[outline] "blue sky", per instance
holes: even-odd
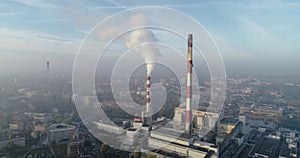
[[[274,68],[274,72],[278,71],[295,70],[290,72],[298,72],[296,68],[300,67],[300,48],[299,44],[300,40],[300,1],[294,1],[269,0],[245,1],[194,1],[168,0],[163,1],[159,0],[146,1],[134,0],[123,1],[111,0],[89,0],[85,1],[81,0],[68,1],[54,0],[49,1],[41,0],[9,0],[0,2],[0,61],[1,63],[0,72],[13,71],[25,71],[30,70],[39,71],[37,65],[43,63],[48,60],[55,60],[57,63],[57,69],[68,62],[70,67],[80,43],[91,28],[106,17],[128,8],[151,5],[169,7],[183,12],[194,18],[200,23],[209,31],[216,42],[224,59],[227,69],[232,70],[238,68],[246,71],[250,69],[254,70],[258,69],[268,71]]]

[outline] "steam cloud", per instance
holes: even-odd
[[[142,56],[143,57],[146,64],[147,72],[147,76],[151,76],[151,72],[152,72],[154,67],[154,63],[161,55],[160,51],[159,50],[155,45],[155,43],[151,43],[157,41],[152,31],[149,30],[144,28],[140,28],[142,29],[137,29],[132,31],[127,37],[125,43],[127,48],[129,48],[133,47],[134,51],[139,52]],[[130,22],[132,27],[139,26],[145,26],[146,21],[145,17],[141,14],[138,14],[131,17]]]

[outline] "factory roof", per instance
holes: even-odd
[[[75,126],[62,123],[60,124],[54,124],[49,127],[49,130],[56,130],[71,129],[75,129],[76,127]]]
[[[210,150],[207,148],[205,148],[197,146],[191,145],[190,148],[193,149],[204,152],[208,152]]]
[[[148,147],[143,147],[143,149],[145,149],[161,155],[169,157],[173,157],[175,156],[179,158],[184,158],[187,156],[185,155],[181,155],[180,153],[170,152],[154,148]],[[147,152],[143,152],[142,154],[149,153]]]
[[[287,146],[289,145],[284,143],[281,148],[280,152],[280,156],[290,158],[291,157],[290,154],[294,152],[294,151]]]
[[[236,137],[238,138],[242,138],[244,135],[245,134],[239,133],[238,134]]]
[[[221,121],[220,119],[220,123],[225,124],[227,124],[234,125],[238,123],[238,119],[231,117],[229,118],[223,118]]]
[[[213,156],[215,153],[215,152],[211,150],[209,151],[208,152],[208,153],[205,157],[205,158],[209,158]]]
[[[272,157],[276,157],[276,152],[278,149],[279,140],[275,139],[269,138],[266,137],[263,141],[261,145],[257,151],[256,154],[267,155],[265,156]]]
[[[136,131],[138,129],[134,128],[129,128],[128,131]]]
[[[173,128],[160,128],[156,130],[151,132],[152,133],[162,134],[166,136],[172,137],[176,137],[176,138],[180,136],[183,132],[179,130],[177,130]]]
[[[192,134],[186,133],[182,133],[179,137],[179,138],[186,139],[191,139],[192,138]]]

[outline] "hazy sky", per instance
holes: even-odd
[[[257,72],[288,73],[295,73],[300,74],[298,69],[300,66],[300,1],[294,1],[269,0],[245,1],[193,1],[171,0],[154,0],[150,1],[130,0],[125,1],[121,0],[106,0],[102,1],[98,0],[77,0],[71,1],[51,0],[47,1],[43,0],[9,0],[0,2],[0,73],[13,72],[44,71],[46,67],[46,61],[50,60],[52,70],[57,70],[61,69],[70,71],[72,67],[72,62],[81,42],[91,28],[106,17],[128,8],[149,5],[169,7],[183,12],[194,18],[200,23],[209,31],[216,42],[224,59],[224,61],[227,71]]]

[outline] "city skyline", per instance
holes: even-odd
[[[112,157],[133,158],[251,158],[300,158],[300,151],[300,61],[299,47],[300,36],[300,2],[291,0],[215,1],[192,1],[168,0],[164,1],[112,0],[8,0],[0,2],[0,157],[22,157],[26,158],[39,157],[43,158],[78,157],[108,158]]]

